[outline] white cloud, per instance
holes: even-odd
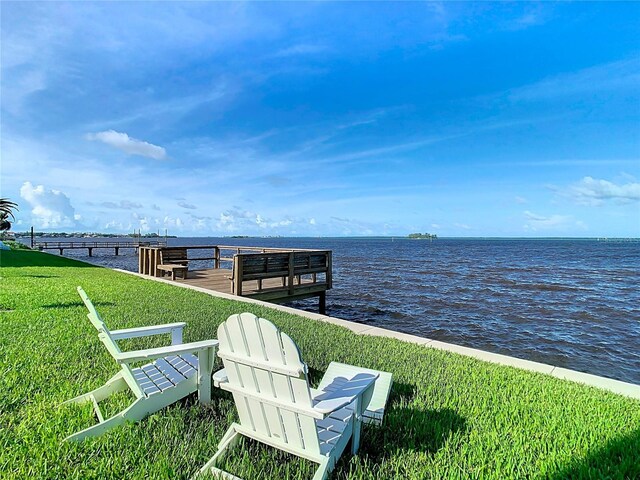
[[[282,230],[283,227],[288,227],[305,226],[312,222],[307,219],[286,217],[281,219],[270,219],[260,214],[245,210],[236,206],[226,210],[221,213],[215,227],[226,232],[239,232],[248,234],[257,233],[263,233],[268,230],[280,233],[288,232],[291,230]]]
[[[543,9],[539,4],[532,8],[527,8],[525,12],[515,18],[509,19],[503,24],[503,29],[510,31],[515,31],[527,29],[527,28],[544,24],[550,18],[550,13],[547,9]]]
[[[555,214],[548,216],[541,215],[528,211],[523,212],[523,213],[527,221],[523,227],[525,231],[530,231],[534,232],[539,231],[546,231],[565,232],[570,229],[573,230],[577,229],[584,230],[588,227],[581,221],[574,221],[571,216]]]
[[[100,205],[106,208],[115,209],[121,209],[126,210],[139,209],[143,207],[143,205],[139,203],[126,200],[121,200],[119,203],[107,201],[109,202],[102,202]]]
[[[147,232],[150,230],[149,223],[149,219],[146,217],[140,217],[139,219],[138,217],[139,227],[142,233],[143,232]]]
[[[278,51],[272,57],[288,57],[300,55],[304,55],[315,54],[323,52],[328,49],[324,46],[320,45],[306,44],[297,44]]]
[[[197,207],[195,205],[187,203],[184,201],[179,201],[178,203],[178,207],[179,206],[186,209],[197,209]]]
[[[180,230],[183,228],[185,224],[183,220],[179,217],[177,217],[165,216],[162,222],[163,226],[168,229],[172,227],[172,228],[176,228]]]
[[[524,204],[528,203],[526,198],[519,196],[515,196],[514,199],[516,203],[520,204]]]
[[[112,130],[95,133],[90,133],[86,135],[86,139],[92,141],[100,141],[108,145],[118,149],[130,155],[137,155],[159,160],[167,159],[166,150],[162,147],[129,137],[126,133],[117,132]]]
[[[110,220],[104,224],[105,230],[118,233],[125,232],[130,232],[134,229],[134,225],[131,221],[125,222],[120,221],[116,220]]]
[[[575,199],[578,203],[586,205],[598,205],[610,200],[625,203],[640,201],[640,183],[636,182],[631,182],[621,185],[602,179],[597,179],[587,176],[577,183],[569,187],[567,191],[568,195]]]
[[[509,99],[513,101],[528,101],[551,100],[561,97],[572,97],[591,93],[596,94],[624,89],[637,90],[640,79],[640,62],[636,59],[618,61],[599,65],[573,72],[545,78],[535,83],[513,89],[508,92]]]
[[[32,219],[38,228],[48,229],[53,228],[65,228],[78,226],[79,215],[76,215],[74,207],[72,206],[69,198],[63,192],[51,189],[47,189],[42,185],[35,187],[29,182],[25,182],[20,190],[20,194],[23,199],[27,201],[32,208]]]

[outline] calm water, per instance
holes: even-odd
[[[169,240],[170,245],[208,245],[221,244],[332,249],[334,258],[334,289],[329,292],[327,300],[328,315],[453,343],[546,363],[640,384],[640,242],[600,242],[593,240],[500,240],[440,239],[434,242],[401,239],[287,238],[259,239],[182,238]],[[106,266],[137,270],[137,258],[131,250],[118,257],[112,256],[112,251],[98,250],[91,259],[82,251],[67,251],[66,255]],[[315,311],[316,302],[297,302],[298,307]],[[193,268],[212,267],[204,264]]]

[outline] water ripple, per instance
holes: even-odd
[[[603,242],[578,240],[438,240],[433,242],[383,239],[275,239],[233,239],[233,244],[244,245],[332,249],[334,257],[334,289],[329,292],[327,303],[329,315],[444,341],[555,365],[640,384],[640,242]],[[81,253],[70,253],[79,258],[118,268],[137,270],[137,258],[132,254],[116,257],[99,252],[90,259]],[[230,239],[170,239],[176,245],[228,244]],[[297,302],[298,307],[315,310],[317,304],[313,301]],[[199,268],[211,267],[203,263]]]

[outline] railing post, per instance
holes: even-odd
[[[243,270],[242,259],[242,255],[236,254],[233,258],[233,292],[235,295],[242,296],[242,280]]]
[[[319,295],[319,313],[323,315],[327,314],[326,313],[326,292],[321,292]]]
[[[157,249],[153,249],[151,250],[150,263],[150,275],[156,277],[158,277],[157,266],[158,262],[159,250]]]
[[[143,267],[143,259],[144,253],[142,248],[138,248],[138,273],[143,274],[144,274]]]
[[[294,275],[295,259],[295,255],[294,251],[289,253],[288,278],[288,283],[289,295],[293,295],[294,293]]]
[[[328,251],[326,252],[327,256],[327,264],[326,262],[327,270],[325,276],[327,285],[327,289],[331,289],[332,287],[332,251]]]
[[[214,267],[215,269],[219,269],[220,267],[220,250],[218,246],[215,246],[214,249]]]
[[[144,273],[148,275],[152,275],[150,266],[152,250],[149,248],[145,247],[144,268]]]

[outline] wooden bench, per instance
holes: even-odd
[[[232,276],[228,277],[232,284],[231,290],[233,294],[242,295],[242,282],[256,280],[258,291],[263,291],[262,282],[267,279],[280,278],[282,285],[279,289],[289,291],[292,295],[295,289],[294,280],[297,280],[298,287],[302,285],[302,276],[311,275],[311,284],[317,284],[317,274],[326,274],[329,269],[328,265],[327,252],[281,252],[254,254],[240,254],[234,255]]]
[[[156,268],[162,271],[162,276],[164,276],[165,272],[171,274],[171,279],[176,281],[176,274],[180,274],[181,278],[186,279],[188,268],[188,261],[186,249],[164,249],[160,251],[160,264],[158,264]]]

